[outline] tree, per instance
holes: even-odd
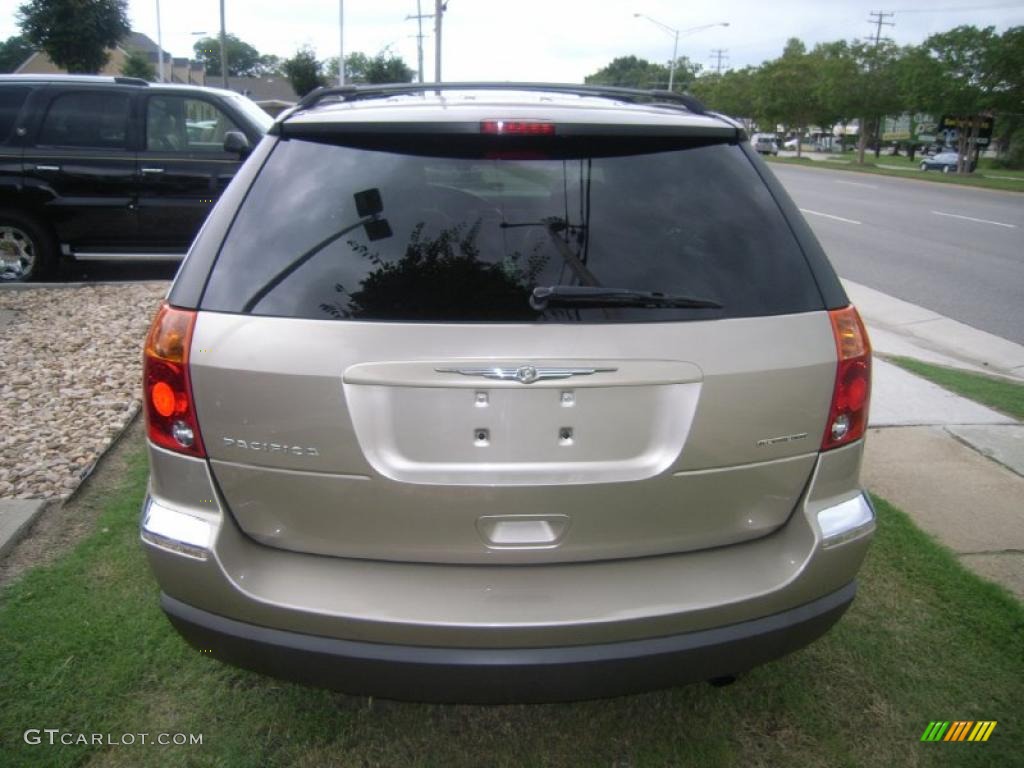
[[[652,63],[644,59],[631,55],[617,58],[601,69],[585,78],[587,84],[618,86],[646,89],[667,89],[669,78],[669,66]],[[673,80],[673,89],[677,91],[685,91],[701,69],[700,65],[692,62],[685,56],[677,59]]]
[[[974,148],[983,118],[990,118],[999,105],[1016,111],[1012,95],[1015,80],[1019,86],[1022,73],[1007,71],[1022,60],[1013,51],[1005,49],[1003,39],[996,35],[992,27],[981,29],[971,26],[962,26],[931,36],[904,61],[900,78],[905,98],[913,101],[936,116],[944,115],[954,119],[958,128],[958,174],[969,170],[968,158]],[[1016,34],[1013,29],[1008,31],[1011,41]]]
[[[758,113],[756,81],[758,70],[752,66],[739,70],[731,70],[722,74],[708,73],[699,77],[691,84],[693,93],[710,109],[736,118],[749,120],[762,117]]]
[[[262,74],[261,69],[263,64],[261,55],[255,47],[241,40],[235,34],[226,34],[225,39],[225,47],[228,63],[228,76],[255,76]],[[196,42],[193,48],[196,58],[203,63],[207,76],[221,77],[220,40],[216,37],[206,37]]]
[[[72,73],[95,74],[107,63],[109,56],[107,49],[112,48],[131,31],[126,10],[128,0],[30,0],[18,8],[17,19],[24,35],[32,45],[46,52],[54,63]]]
[[[294,56],[282,62],[282,70],[291,83],[294,90],[301,97],[326,83],[323,73],[323,65],[317,58],[314,50],[307,45],[298,50]]]
[[[899,87],[896,67],[901,50],[891,42],[884,41],[877,43],[858,41],[846,47],[844,55],[849,57],[851,66],[847,69],[849,81],[840,84],[837,109],[848,116],[855,116],[858,120],[858,163],[863,165],[865,152],[870,137],[877,143],[880,132],[881,119],[885,115],[902,111],[903,104]]]
[[[404,61],[401,57],[390,53],[385,49],[372,58],[361,52],[354,52],[345,56],[346,68],[346,83],[363,84],[407,83],[413,80],[416,73]],[[338,60],[336,56],[327,63],[326,71],[329,79],[336,81],[338,77]]]
[[[15,35],[0,43],[0,73],[7,73],[14,72],[34,52],[34,48],[24,35]]]
[[[781,57],[763,64],[758,74],[758,114],[773,125],[781,123],[798,131],[797,156],[801,154],[799,133],[824,112],[816,97],[821,93],[815,84],[818,74],[813,57],[807,54],[805,45],[798,38],[790,38],[787,42]]]
[[[997,134],[1000,140],[1000,161],[1009,167],[1024,168],[1024,25],[1008,29],[1004,32],[993,52],[991,63],[995,96],[999,118],[996,124]]]
[[[256,74],[260,76],[276,76],[283,75],[282,64],[282,60],[278,56],[271,54],[266,54],[259,57]]]
[[[147,56],[139,51],[130,51],[121,68],[121,74],[127,77],[137,77],[152,82],[157,79],[157,73],[155,68]]]

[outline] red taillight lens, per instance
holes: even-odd
[[[196,316],[196,312],[172,308],[163,302],[158,310],[146,339],[143,366],[143,394],[148,437],[155,444],[170,450],[198,457],[206,457],[197,422],[189,375],[188,358]]]
[[[859,315],[853,306],[829,312],[837,349],[838,363],[833,395],[821,450],[828,450],[855,441],[863,436],[867,424],[870,394],[871,370],[871,349],[868,335]]]
[[[534,120],[503,120],[493,119],[491,120],[483,120],[480,125],[481,133],[493,135],[521,135],[532,136],[555,135],[555,125],[549,122]]]

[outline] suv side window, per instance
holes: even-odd
[[[10,137],[16,120],[25,101],[30,91],[29,87],[5,87],[0,89],[0,144],[6,143]]]
[[[74,147],[84,147],[106,149],[124,149],[126,145],[130,103],[129,94],[91,91],[65,93],[57,96],[51,103],[44,120],[38,143],[45,146]]]
[[[146,148],[151,151],[178,152],[223,152],[224,137],[227,132],[240,130],[232,119],[211,103],[204,100],[171,95],[151,96],[148,100],[146,119]]]

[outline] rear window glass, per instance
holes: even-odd
[[[822,300],[802,252],[766,186],[740,148],[733,144],[688,145],[676,140],[605,140],[563,137],[510,141],[508,136],[429,140],[346,139],[346,145],[299,139],[280,140],[255,181],[222,246],[201,303],[202,309],[299,318],[390,321],[597,322],[664,321],[782,314],[823,309]],[[721,307],[690,308],[649,301],[645,306],[600,306],[554,301],[540,307],[530,300],[535,287],[578,286],[670,294],[713,302]],[[377,221],[360,227],[373,214],[378,197],[381,205]]]

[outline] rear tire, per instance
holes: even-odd
[[[32,216],[15,209],[0,209],[0,283],[36,281],[44,278],[51,273],[55,262],[56,249],[54,238],[48,229]]]

